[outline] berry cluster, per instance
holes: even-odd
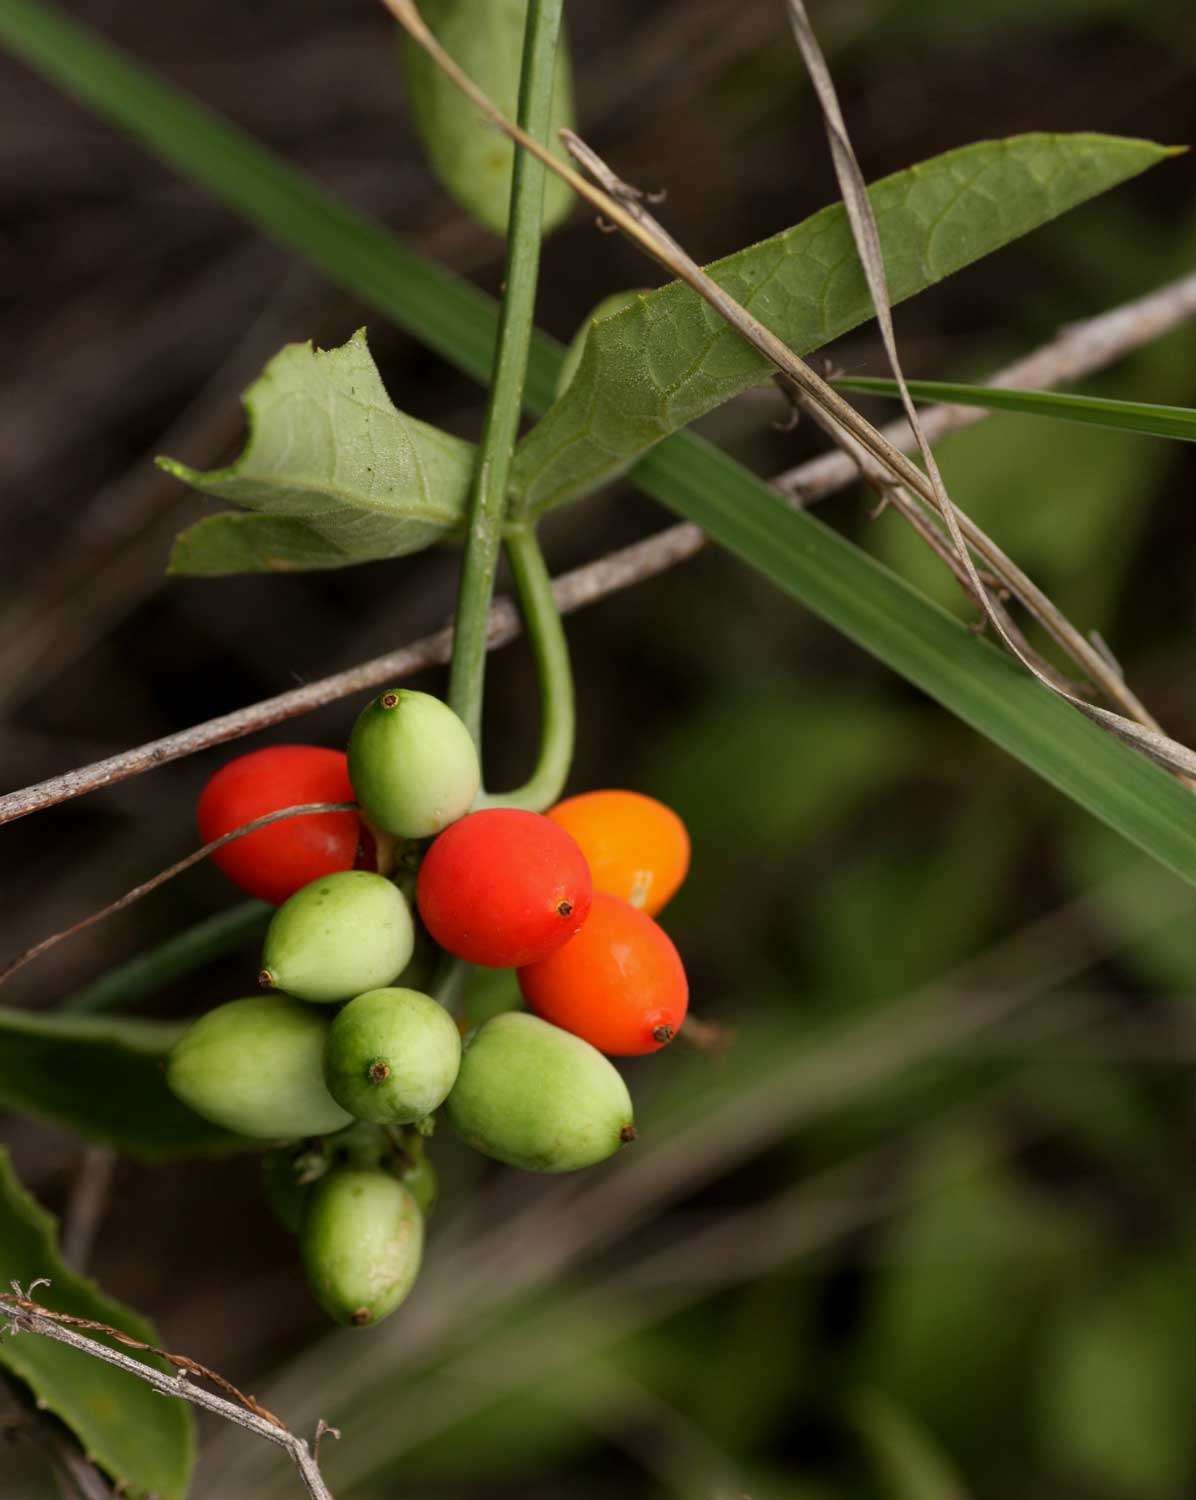
[[[687,1011],[687,979],[675,947],[654,919],[687,874],[690,842],[677,815],[652,799],[626,791],[597,791],[566,800],[545,815],[501,807],[470,811],[480,794],[480,768],[470,733],[445,704],[426,694],[396,688],[380,695],[358,716],[346,755],[310,746],[279,747],[242,756],[213,775],[199,802],[200,831],[209,841],[270,812],[307,803],[356,801],[360,812],[319,813],[278,822],[222,846],[212,858],[238,887],[277,905],[264,939],[259,984],[267,993],[222,1004],[191,1025],[171,1054],[167,1076],[174,1092],[201,1115],[244,1136],[286,1143],[264,1159],[266,1193],[283,1223],[296,1232],[313,1292],[332,1318],[357,1326],[376,1322],[403,1301],[419,1270],[425,1215],[435,1198],[435,1179],[423,1147],[440,1107],[460,1137],[485,1155],[526,1170],[561,1173],[596,1164],[635,1136],[632,1105],[623,1079],[607,1058],[656,1052],[677,1034]],[[466,1035],[425,986],[440,955],[516,973],[528,1010],[500,1013]]]

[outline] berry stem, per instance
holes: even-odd
[[[541,708],[541,735],[538,759],[529,781],[510,793],[483,797],[481,806],[511,807],[540,812],[558,802],[568,776],[573,755],[575,735],[575,696],[567,639],[552,588],[552,581],[533,526],[529,524],[510,527],[505,541],[523,617],[536,664]]]
[[[505,291],[501,308],[496,353],[472,499],[457,607],[448,703],[468,727],[480,751],[483,692],[489,614],[505,518],[509,476],[521,412],[538,277],[545,168],[526,151],[515,151],[505,270]],[[550,124],[557,48],[563,0],[530,0],[527,12],[518,114],[519,123],[536,141],[545,142]]]

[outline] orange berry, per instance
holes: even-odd
[[[690,842],[685,826],[676,813],[655,799],[627,790],[598,790],[569,798],[550,810],[547,816],[571,834],[583,851],[592,873],[593,889],[620,898],[652,917],[662,910],[684,880],[690,862]]]
[[[612,1056],[632,1056],[657,1051],[673,1039],[685,1016],[688,1002],[688,983],[677,949],[656,922],[626,902],[595,890],[587,922],[578,934],[546,958],[518,969],[519,985],[530,1008],[541,1018],[584,1039],[600,1051]]]

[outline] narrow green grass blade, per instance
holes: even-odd
[[[1196,805],[1182,785],[1096,728],[1023,673],[1013,662],[814,518],[789,509],[780,495],[728,457],[690,434],[676,434],[657,447],[631,471],[636,485],[705,528],[713,539],[759,570],[798,600],[1176,873],[1196,886]],[[298,252],[475,378],[488,379],[497,323],[496,305],[484,294],[422,259],[226,122],[158,81],[91,33],[31,0],[0,0],[0,39],[45,74],[254,223]],[[550,406],[563,351],[551,340],[536,335],[525,396],[533,413]]]
[[[1010,411],[1181,440],[1196,441],[1196,409],[1048,391],[1006,389],[1001,387],[933,381],[907,381],[908,388],[916,401],[972,406],[995,411]],[[900,399],[896,381],[880,378],[844,377],[834,383],[842,390]]]
[[[1185,879],[1196,884],[1196,802],[1182,784],[1112,738],[1034,680],[1011,659],[810,514],[791,509],[775,490],[705,440],[690,435],[661,445],[632,471],[637,486],[702,527],[711,538],[766,575],[787,593]],[[794,746],[794,762],[800,762],[801,746]]]

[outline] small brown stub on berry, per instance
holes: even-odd
[[[654,1041],[663,1046],[672,1040],[676,1033],[675,1028],[670,1024],[666,1023],[657,1026],[653,1029],[652,1034]]]
[[[364,1307],[360,1307],[352,1313],[349,1321],[354,1326],[366,1326],[371,1320],[371,1316],[368,1308]]]
[[[258,983],[260,988],[265,989],[274,989],[274,977],[270,970],[263,968],[258,975]]]
[[[379,701],[382,708],[388,710],[392,710],[398,707],[400,700],[398,692],[392,691],[382,694]]]
[[[367,1075],[369,1082],[376,1085],[385,1082],[391,1075],[391,1069],[388,1063],[382,1059],[377,1059],[370,1064]]]
[[[637,1132],[634,1125],[628,1124],[621,1129],[619,1138],[621,1143],[626,1144],[633,1142],[637,1137]]]
[[[556,905],[556,911],[559,916],[566,919],[572,915],[574,908],[573,903],[567,899],[563,899]]]

